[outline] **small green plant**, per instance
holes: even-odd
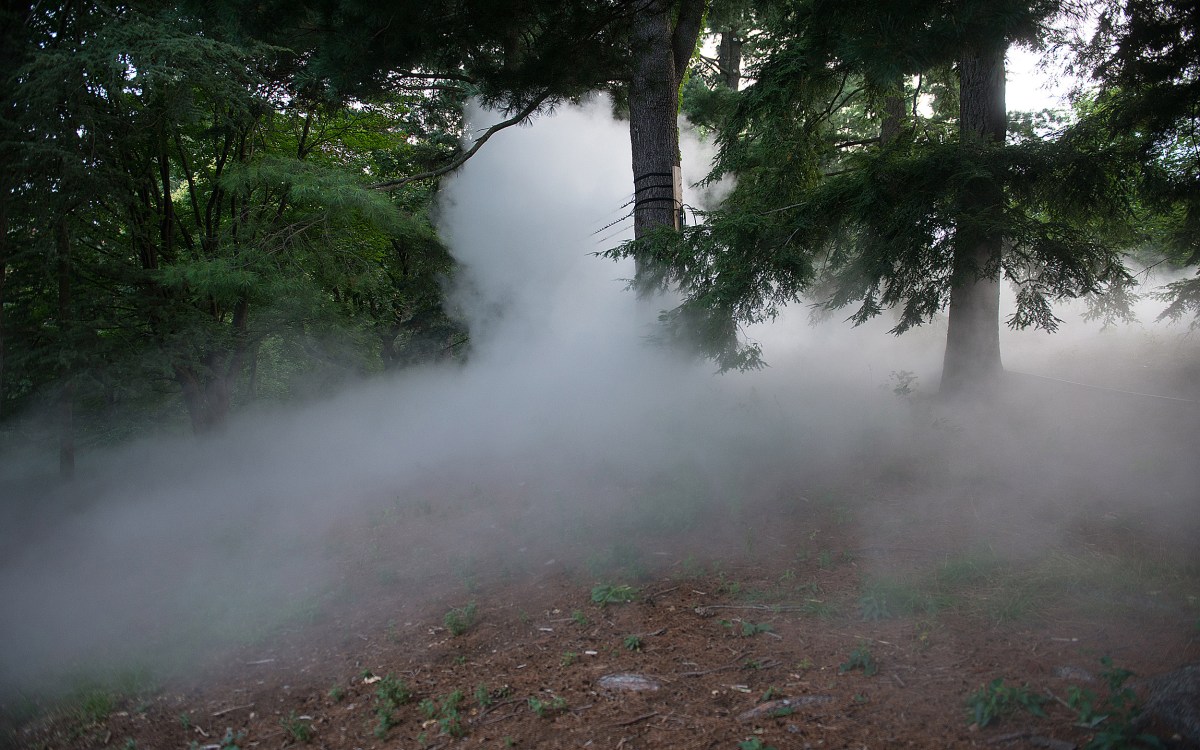
[[[186,731],[191,730],[193,725],[190,715],[186,712],[181,712],[178,717],[181,727]]]
[[[227,727],[223,736],[220,742],[220,750],[240,750],[240,743],[244,740],[246,733],[243,731],[234,732],[232,728]]]
[[[1030,689],[1027,684],[1019,687],[1007,686],[1003,678],[997,678],[982,687],[968,698],[967,705],[972,723],[981,728],[986,727],[994,721],[1022,709],[1035,716],[1044,717],[1045,713],[1041,706],[1047,699]]]
[[[135,739],[131,737],[127,737],[125,741],[122,746],[122,750],[137,750],[137,743]]]
[[[533,713],[542,718],[546,718],[565,709],[567,704],[564,698],[556,696],[549,700],[544,701],[536,697],[529,697],[528,704]]]
[[[503,741],[505,747],[514,747],[516,743],[514,739],[510,736],[504,736]]]
[[[410,690],[402,680],[397,679],[394,675],[389,674],[381,678],[375,694],[377,704],[376,711],[378,722],[374,731],[375,736],[380,739],[385,738],[388,732],[395,723],[394,711],[411,700],[412,694]]]
[[[759,702],[767,702],[779,698],[783,695],[778,689],[773,686],[769,686],[759,699]]]
[[[345,697],[345,689],[339,685],[334,685],[329,690],[327,694],[329,698],[335,702],[341,702]]]
[[[770,623],[763,622],[758,623],[742,620],[721,620],[720,624],[732,633],[744,637],[751,637],[758,634],[764,633],[773,632],[773,628]]]
[[[465,696],[460,690],[455,690],[439,701],[429,698],[422,700],[418,705],[418,709],[426,718],[437,722],[442,733],[452,737],[465,737],[466,731],[462,721],[460,708]]]
[[[852,651],[847,661],[839,665],[839,673],[843,674],[860,668],[866,676],[872,676],[877,673],[878,667],[868,647],[864,645],[860,645]]]
[[[1107,696],[1102,701],[1094,691],[1071,686],[1068,691],[1067,704],[1078,713],[1078,725],[1096,731],[1084,750],[1123,750],[1136,747],[1163,748],[1163,743],[1155,736],[1137,731],[1135,720],[1140,710],[1136,694],[1125,682],[1134,674],[1128,670],[1115,667],[1110,657],[1105,656],[1100,660],[1105,669],[1100,673],[1107,686]]]
[[[623,639],[623,644],[626,649],[632,651],[641,652],[643,645],[643,640],[639,635],[635,634],[625,635]]]
[[[754,737],[747,740],[740,742],[738,746],[739,750],[776,750],[775,746],[766,745],[760,738]]]
[[[582,610],[576,609],[572,613],[572,618],[576,625],[583,627],[587,627],[590,623],[588,619],[585,615]]]
[[[455,637],[465,634],[475,624],[477,615],[477,607],[474,601],[464,606],[450,609],[443,617],[443,625]]]
[[[819,568],[825,570],[833,567],[833,557],[831,552],[827,550],[821,550],[818,554],[817,562]]]
[[[487,688],[486,684],[481,682],[476,687],[474,693],[474,697],[477,704],[482,708],[486,708],[492,705],[495,699],[491,691]]]
[[[573,651],[568,650],[563,653],[561,660],[561,665],[564,667],[568,667],[574,665],[578,659],[578,653]]]
[[[916,391],[916,385],[918,377],[914,372],[903,370],[892,371],[890,377],[894,384],[892,391],[896,396],[903,398],[907,398],[913,395]]]
[[[637,593],[633,587],[626,585],[615,585],[601,584],[593,587],[591,594],[592,601],[602,607],[609,604],[630,602],[636,599]]]
[[[297,716],[296,712],[292,711],[285,717],[280,720],[280,724],[291,739],[297,742],[304,743],[310,742],[314,736],[314,732],[309,718]]]

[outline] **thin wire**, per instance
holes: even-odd
[[[1200,405],[1200,401],[1192,399],[1131,391],[1066,380],[1045,376],[1011,370],[1006,370],[1006,372],[1027,377],[1061,383],[1089,389],[1122,394]]]
[[[632,217],[634,212],[630,212],[623,216],[590,233],[590,236],[594,236]]]

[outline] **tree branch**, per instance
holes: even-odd
[[[387,181],[370,185],[370,188],[380,190],[394,190],[417,181],[435,178],[457,169],[476,153],[492,135],[501,130],[512,126],[521,123],[537,110],[550,96],[550,92],[546,91],[537,97],[515,115],[488,128],[474,143],[470,148],[448,163],[439,168],[400,179]]]

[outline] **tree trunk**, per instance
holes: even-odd
[[[678,211],[682,203],[681,181],[677,179],[679,159],[677,120],[678,90],[675,73],[670,4],[659,0],[641,11],[635,21],[632,40],[633,69],[629,88],[630,136],[634,182],[634,231],[636,240],[661,227],[678,228]]]
[[[1003,372],[999,344],[1000,263],[1004,237],[1000,227],[1003,208],[1002,185],[989,177],[978,177],[964,186],[960,199],[951,282],[949,321],[941,387],[943,394],[986,391],[993,387]],[[960,137],[964,148],[972,149],[989,144],[1003,144],[1006,134],[1004,44],[997,43],[985,49],[965,51],[960,62]]]
[[[722,32],[718,52],[718,65],[721,78],[725,85],[733,91],[738,91],[740,87],[742,60],[742,41],[738,33],[735,29],[730,28]]]
[[[60,475],[65,478],[73,477],[75,466],[75,454],[73,412],[74,393],[73,366],[69,364],[70,352],[73,343],[71,333],[73,328],[71,310],[72,305],[70,235],[65,217],[58,219],[56,230],[58,301],[58,328],[61,363],[60,375],[61,385],[57,405],[58,419]]]
[[[880,130],[880,144],[886,146],[894,142],[899,136],[903,129],[907,112],[907,103],[904,92],[904,83],[903,78],[897,78],[892,84],[890,93],[885,98],[882,110],[882,120]]]

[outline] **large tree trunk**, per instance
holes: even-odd
[[[941,387],[943,394],[985,391],[993,387],[1002,373],[999,339],[1000,264],[1004,237],[1000,228],[1003,206],[1002,185],[987,177],[978,177],[964,186],[960,199],[960,216],[956,234],[949,309],[949,321]],[[999,43],[982,50],[967,50],[960,62],[960,135],[964,148],[974,148],[982,144],[1004,143],[1006,132],[1004,45]]]
[[[678,178],[678,133],[676,117],[678,96],[672,47],[672,23],[669,3],[658,0],[641,12],[635,21],[632,42],[633,68],[629,90],[630,136],[634,182],[634,237],[640,239],[659,227],[678,228],[678,211],[682,203],[681,182]]]
[[[641,239],[655,229],[663,227],[679,229],[682,206],[682,186],[677,119],[681,83],[700,33],[706,0],[682,0],[678,4],[667,0],[652,0],[636,16],[632,36],[632,71],[629,90],[630,135],[634,185],[634,238]]]

